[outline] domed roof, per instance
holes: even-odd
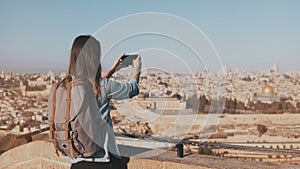
[[[262,88],[262,93],[265,94],[274,94],[275,92],[273,87],[268,84],[266,85]]]

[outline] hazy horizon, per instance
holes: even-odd
[[[1,73],[0,71],[1,74],[2,70],[4,71],[6,75],[10,73],[17,74],[46,74],[50,71],[56,74],[66,73],[67,71],[67,67],[65,70],[53,69],[37,71],[18,71],[10,70],[0,69]],[[247,71],[239,69],[240,74],[241,73],[243,72],[254,73],[260,73],[270,69],[272,68],[270,67],[265,69],[254,71]],[[279,71],[279,74],[284,74],[292,72],[299,72],[300,74],[300,70],[290,70],[292,71],[287,71],[285,72]],[[192,72],[176,72],[170,71],[166,73],[174,73],[185,74],[189,74]],[[236,70],[232,68],[231,67],[229,72],[235,73],[236,71]],[[204,70],[202,71],[196,71],[191,73],[203,73],[206,71]],[[142,68],[146,68],[148,67],[144,67]]]

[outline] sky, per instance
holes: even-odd
[[[261,71],[269,68],[278,63],[280,72],[300,71],[300,0],[229,0],[225,1],[215,0],[193,0],[187,1],[159,0],[145,1],[147,0],[127,1],[86,1],[72,0],[60,1],[7,0],[0,2],[0,19],[1,23],[0,32],[0,68],[8,72],[28,73],[47,72],[51,70],[55,72],[62,72],[67,70],[71,45],[74,38],[81,34],[94,34],[106,25],[119,18],[131,14],[147,12],[167,13],[184,19],[200,29],[211,42],[219,55],[220,63],[229,67],[233,70],[237,68],[246,71]],[[145,49],[158,48],[151,54],[174,57],[165,44],[171,39],[165,40],[161,37],[149,37],[145,35],[138,38],[131,38],[112,54],[116,55],[124,50],[125,52],[138,44],[142,44],[141,49],[135,48],[135,50],[146,51]],[[144,65],[156,67],[158,66],[163,69],[173,71],[172,68],[178,71],[185,71],[177,68],[182,63],[168,59],[160,65],[155,64],[159,62],[158,58],[151,58],[145,53]],[[178,31],[184,34],[190,30],[172,27],[168,29]],[[130,22],[126,27],[134,27],[140,23]],[[154,19],[147,21],[155,25],[161,25]],[[197,67],[199,64],[187,63],[187,67]],[[113,61],[113,57],[104,62],[108,65]],[[116,30],[122,32],[122,26]]]

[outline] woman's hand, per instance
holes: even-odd
[[[118,64],[120,63],[120,59],[121,61],[125,55],[125,53],[121,53],[123,54],[119,55],[119,57],[115,60],[111,69],[115,71],[117,71],[121,69],[122,67],[123,69],[122,65]]]
[[[114,62],[111,68],[111,69],[106,72],[103,72],[102,75],[103,78],[107,78],[111,77],[114,72],[120,70],[122,68],[120,64],[119,63],[120,59],[122,59],[125,55],[125,53],[124,53],[120,55]]]
[[[139,82],[139,81],[141,70],[142,63],[141,62],[141,57],[139,54],[137,58],[133,60],[132,65],[134,69],[134,71],[132,75],[132,79],[138,80],[137,81],[138,84]]]
[[[139,54],[138,57],[132,61],[132,65],[136,72],[137,71],[141,71],[141,57]]]
[[[120,64],[120,60],[124,60],[125,53],[124,55],[124,53],[120,55],[114,62],[111,69],[109,71],[105,72],[102,73],[102,77],[104,78],[108,78],[112,76],[113,73],[121,69],[121,68],[128,67],[128,65],[124,64]],[[139,79],[141,68],[141,57],[139,54],[138,57],[132,61],[132,66],[134,69],[133,76],[132,74],[132,79],[137,79],[135,80],[139,81]]]

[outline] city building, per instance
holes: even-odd
[[[271,85],[267,84],[262,88],[262,93],[260,95],[256,96],[253,97],[253,101],[255,102],[260,101],[263,103],[268,103],[270,104],[276,101],[280,101],[280,98],[275,95],[275,91],[273,87]]]
[[[1,77],[3,79],[5,79],[5,72],[6,71],[2,70]]]
[[[176,98],[170,98],[164,97],[166,98],[152,98],[142,99],[138,99],[139,104],[141,105],[145,108],[155,109],[160,110],[181,110],[186,109],[186,102],[184,101],[179,100]]]

